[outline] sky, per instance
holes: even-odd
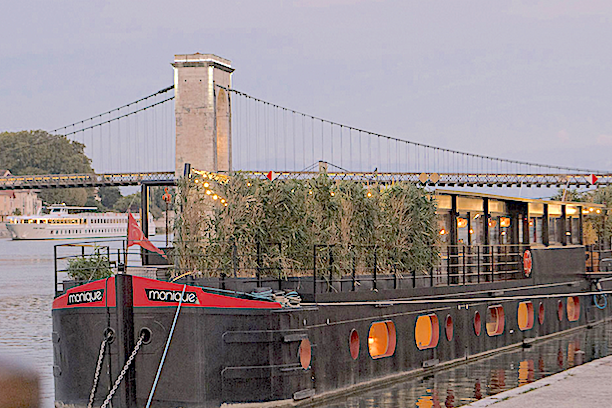
[[[23,0],[5,4],[0,22],[0,131],[54,129],[127,103],[173,84],[173,54],[192,53],[213,53],[231,60],[234,69],[233,87],[274,103],[344,124],[416,142],[499,157],[559,165],[612,170],[612,4],[609,0],[555,1],[450,1],[319,0],[255,1],[64,0],[60,2]]]

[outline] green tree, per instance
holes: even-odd
[[[0,167],[9,169],[13,175],[38,174],[59,174],[92,173],[91,162],[84,152],[85,145],[68,139],[61,135],[53,135],[41,130],[33,131],[7,132],[0,133]],[[70,205],[84,205],[88,197],[93,194],[92,189],[49,189],[41,191],[39,195],[42,200],[47,203],[58,203],[63,202]]]
[[[118,201],[123,197],[118,187],[100,187],[98,191],[98,195],[101,199],[101,203],[104,207],[109,209],[113,208]]]

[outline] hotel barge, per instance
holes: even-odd
[[[607,210],[602,205],[521,199],[451,191],[437,191],[441,263],[428,274],[379,273],[375,261],[369,273],[350,271],[342,278],[326,276],[327,271],[311,270],[309,275],[272,278],[259,276],[184,277],[174,282],[144,278],[123,273],[58,292],[53,304],[53,337],[56,405],[99,406],[111,401],[114,407],[150,406],[155,407],[218,407],[223,404],[277,401],[278,407],[306,404],[412,374],[479,357],[512,346],[526,346],[543,337],[599,322],[610,316],[606,292],[612,290],[609,247],[600,238],[598,246],[584,240],[604,218]],[[262,296],[265,287],[298,292],[303,301],[297,306],[290,296]]]

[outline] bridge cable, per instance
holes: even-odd
[[[50,133],[55,133],[63,129],[67,129],[68,127],[72,127],[77,125],[82,124],[87,121],[93,120],[101,117],[104,115],[112,113],[121,109],[125,108],[143,101],[155,96],[169,91],[174,89],[174,84],[170,86],[165,88],[155,93],[127,104],[111,110],[89,118],[55,129]]]
[[[303,115],[313,120],[321,121],[323,131],[323,124],[327,123],[331,126],[345,127],[357,131],[373,136],[391,141],[408,144],[423,149],[424,161],[427,161],[427,151],[424,149],[433,150],[439,150],[446,153],[451,156],[450,163],[452,168],[456,167],[456,155],[465,155],[473,158],[477,158],[489,162],[489,174],[494,170],[493,163],[499,164],[504,163],[518,165],[523,165],[540,169],[553,169],[571,171],[575,171],[583,173],[589,173],[608,174],[609,171],[545,164],[502,158],[450,149],[407,140],[377,133],[370,131],[349,126],[291,109],[286,108],[263,100],[238,90],[216,84],[214,85],[227,91],[259,103],[266,104],[277,109],[282,109],[284,113],[291,113],[297,115]],[[331,146],[333,150],[333,141]],[[378,149],[380,154],[380,145]]]

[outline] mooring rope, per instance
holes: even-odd
[[[147,401],[146,408],[149,408],[162,370],[172,337],[181,308],[186,287],[186,283],[183,287],[181,295],[179,302],[169,334],[163,354],[158,368],[154,382]]]

